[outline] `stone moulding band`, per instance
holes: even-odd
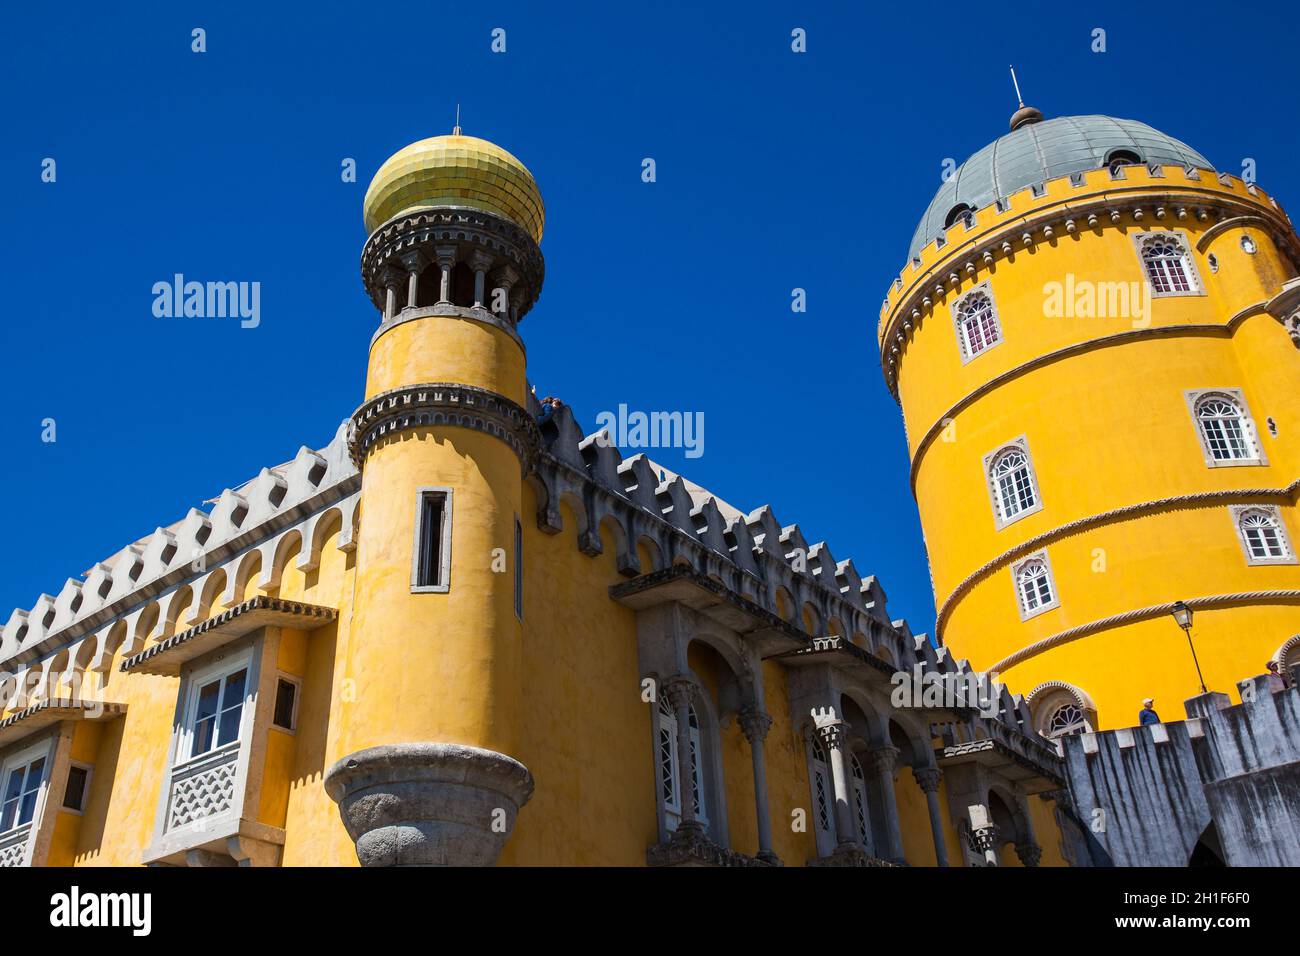
[[[934,442],[956,415],[1008,382],[1025,374],[1074,356],[1097,349],[1108,348],[1148,339],[1189,336],[1230,337],[1239,323],[1247,317],[1264,311],[1264,303],[1259,303],[1238,313],[1224,325],[1206,324],[1188,324],[1127,331],[1079,342],[1045,354],[1007,370],[982,384],[953,404],[929,429],[922,438],[911,460],[909,479],[910,487],[915,497],[916,482],[922,459]]]
[[[1174,496],[1136,504],[1078,519],[1037,535],[1006,551],[977,569],[961,581],[939,608],[936,621],[936,639],[942,644],[946,625],[955,604],[977,583],[1023,555],[1039,549],[1052,541],[1103,523],[1135,517],[1164,508],[1198,508],[1212,506],[1227,502],[1253,503],[1261,499],[1277,498],[1292,500],[1300,491],[1300,478],[1281,488],[1233,489]]]
[[[1048,650],[1097,632],[1152,618],[1166,616],[1172,613],[1175,601],[1132,610],[1071,628],[1033,643],[993,664],[988,670],[1002,675],[1011,667]],[[1287,603],[1300,602],[1300,591],[1292,588],[1212,595],[1189,599],[1184,602],[1193,611],[1259,603]]]
[[[472,429],[500,438],[516,453],[526,474],[533,469],[540,443],[540,433],[535,420],[525,409],[501,395],[478,387],[447,383],[428,383],[401,387],[382,393],[367,401],[353,414],[348,448],[359,470],[376,442],[389,434],[419,427],[450,426]]]
[[[1085,222],[1090,214],[1122,212],[1135,208],[1190,207],[1218,210],[1222,221],[1256,216],[1266,222],[1279,245],[1294,260],[1296,256],[1285,241],[1293,233],[1283,214],[1266,206],[1259,198],[1248,199],[1236,194],[1182,184],[1162,188],[1145,184],[1120,190],[1114,189],[1093,195],[1084,201],[1063,201],[1032,209],[1021,215],[1000,221],[952,248],[911,279],[910,285],[887,310],[879,331],[882,367],[890,393],[899,400],[896,374],[909,336],[903,329],[937,311],[937,306],[924,303],[938,284],[946,287],[952,276],[945,280],[944,273],[962,274],[973,283],[979,281],[979,272],[987,267],[983,261],[986,254],[996,258],[1006,254],[1000,250],[1008,234],[1031,235],[1048,227],[1062,226],[1068,220]],[[1095,226],[1078,226],[1078,232],[1107,228],[1109,224],[1099,217]],[[891,371],[890,358],[894,348],[901,350]],[[958,289],[945,290],[944,295],[955,295]],[[1059,233],[1049,240],[1058,242]]]

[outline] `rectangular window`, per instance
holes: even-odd
[[[77,764],[70,764],[63,802],[63,808],[79,813],[83,811],[88,788],[90,768],[86,766]]]
[[[281,676],[277,683],[277,689],[273,714],[273,724],[281,729],[292,731],[296,729],[296,719],[298,692],[298,684]]]
[[[3,800],[0,804],[0,832],[5,832],[30,823],[34,817],[44,773],[45,757],[41,756],[30,762],[12,767],[8,772],[4,785]]]
[[[196,757],[237,740],[240,732],[248,673],[245,666],[231,673],[199,683],[195,696],[190,727],[190,745],[187,758]]]
[[[514,605],[516,616],[522,621],[523,609],[523,539],[522,526],[520,521],[516,516],[514,524]]]
[[[451,529],[451,490],[444,488],[424,488],[418,492],[412,590],[419,592],[446,592],[449,588]]]

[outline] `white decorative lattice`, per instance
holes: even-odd
[[[26,827],[21,830],[6,837],[0,843],[0,868],[13,867],[20,867],[24,865],[28,837],[30,833],[30,827]]]
[[[174,783],[168,825],[169,829],[184,826],[200,819],[218,814],[230,809],[233,803],[236,765],[234,759],[178,780]]]

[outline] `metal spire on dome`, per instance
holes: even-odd
[[[1026,106],[1018,84],[1014,66],[1009,66],[1013,83],[1019,107],[1010,119],[1010,128],[1012,132],[1023,126],[1043,121],[1043,114],[1035,108]]]
[[[456,118],[452,136],[453,135],[458,136],[462,134],[460,123],[460,104],[458,103],[456,107]]]

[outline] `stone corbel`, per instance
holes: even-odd
[[[408,743],[371,747],[342,758],[326,773],[325,790],[338,805],[345,827],[355,843],[359,861],[365,866],[493,866],[511,833],[519,810],[531,797],[535,782],[525,765],[502,753],[467,745],[444,743]]]

